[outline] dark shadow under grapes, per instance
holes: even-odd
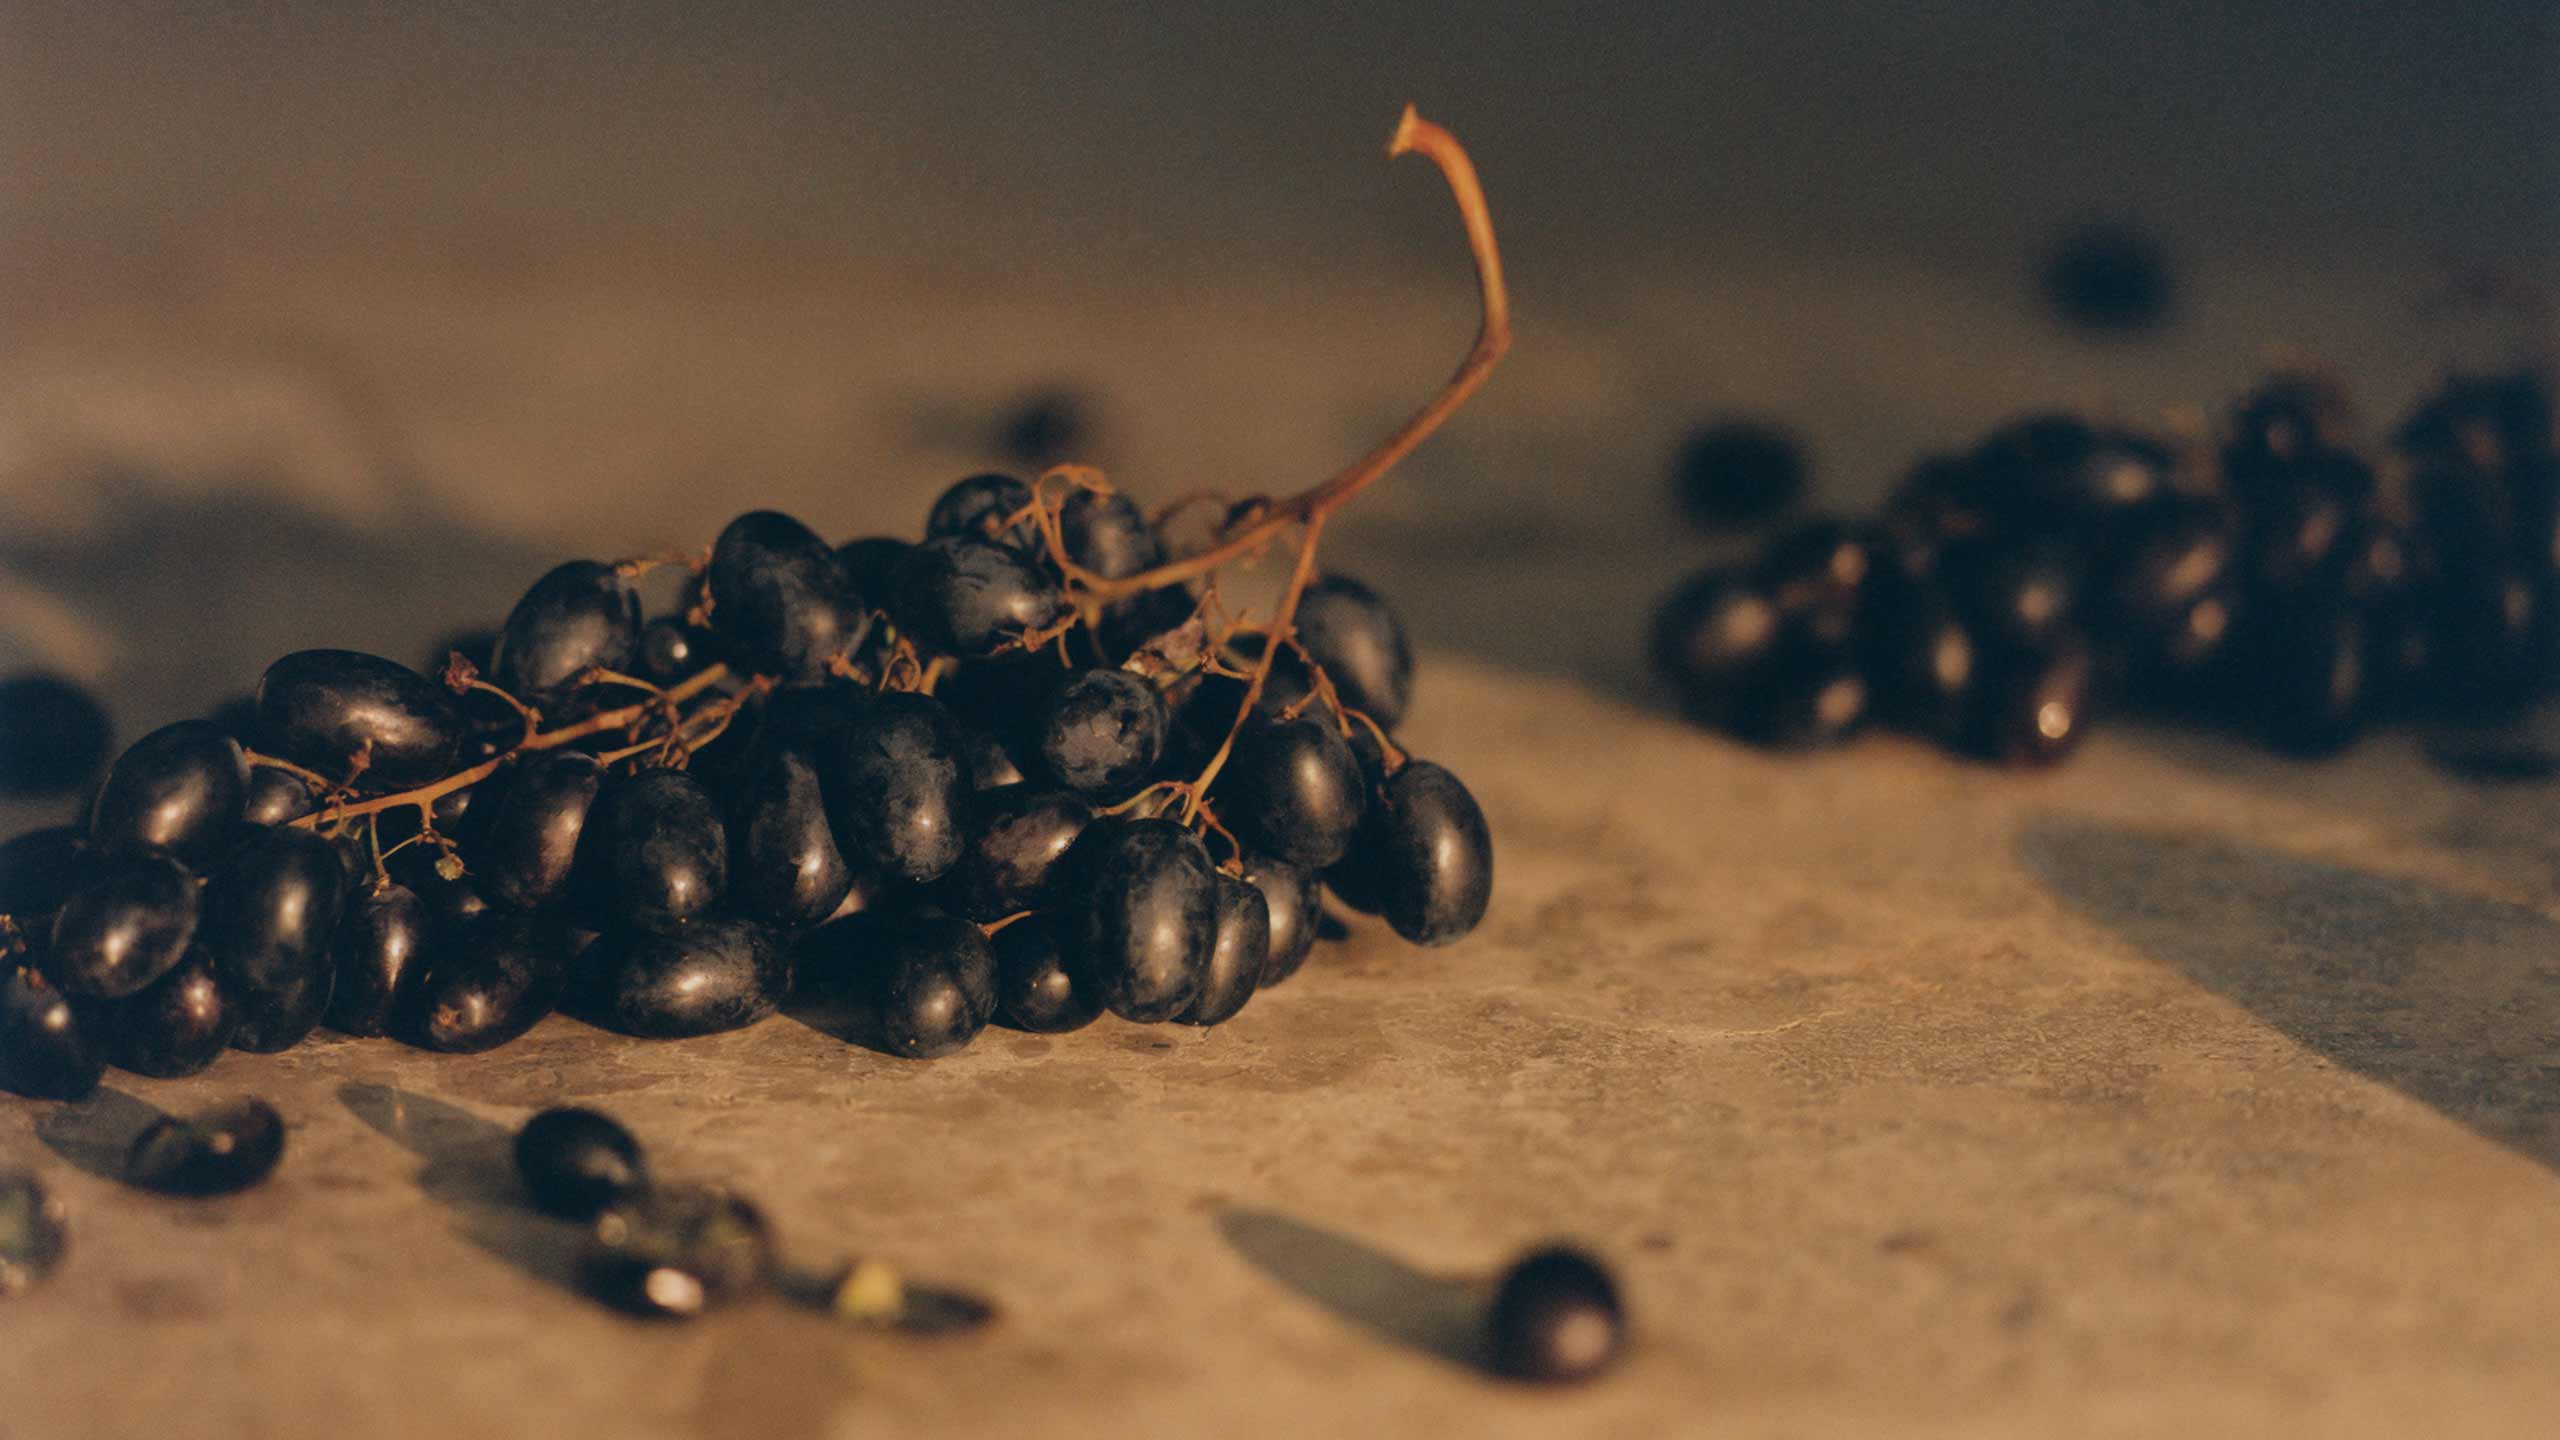
[[[2202,835],[2122,828],[2074,818],[2048,817],[2029,824],[2016,844],[2021,865],[2069,904],[2208,990],[2236,1002],[2295,1042],[2353,1072],[2396,1088],[2475,1132],[2553,1169],[2560,1169],[2560,1069],[2552,1068],[2550,1036],[2560,1011],[2560,923],[2525,907]]]
[[[908,1059],[889,1046],[877,1006],[850,1001],[796,997],[786,1000],[777,1013],[779,1017],[836,1040],[891,1058]]]
[[[1492,1374],[1483,1321],[1484,1286],[1476,1282],[1427,1274],[1355,1239],[1270,1211],[1238,1208],[1220,1212],[1215,1223],[1230,1246],[1257,1269],[1314,1302],[1390,1341],[1479,1374]]]
[[[137,1137],[154,1123],[170,1117],[166,1111],[126,1092],[102,1086],[83,1099],[50,1108],[39,1114],[34,1127],[39,1140],[58,1157],[86,1174],[120,1184],[127,1183],[127,1160]]]
[[[424,1197],[457,1216],[456,1233],[484,1252],[535,1279],[568,1292],[583,1295],[577,1269],[583,1231],[578,1225],[543,1215],[532,1208],[515,1171],[512,1156],[513,1134],[508,1128],[431,1097],[381,1084],[350,1082],[338,1086],[338,1099],[353,1116],[424,1161],[414,1180]]]

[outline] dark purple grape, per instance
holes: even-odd
[[[676,618],[660,618],[649,622],[642,628],[637,645],[636,659],[641,677],[662,685],[672,685],[686,678],[709,662],[712,648],[710,636],[705,632],[696,631]]]
[[[2225,655],[2244,605],[2235,589],[2224,589],[2196,598],[2165,629],[2147,632],[2128,642],[2130,658],[2161,692],[2174,698],[2193,690],[2212,673]]]
[[[871,697],[870,691],[845,684],[831,683],[785,688],[769,695],[761,708],[761,727],[754,733],[758,748],[792,747],[816,752],[841,742],[861,716]]]
[[[1783,644],[1755,669],[1730,704],[1729,721],[1736,733],[1760,745],[1784,748],[1805,748],[1839,743],[1857,734],[1871,714],[1872,690],[1851,651],[1807,640]]]
[[[1783,629],[1809,642],[1840,647],[1853,640],[1871,575],[1877,571],[1878,538],[1865,528],[1829,518],[1802,523],[1778,537],[1765,551],[1752,576],[1752,585],[1768,598],[1776,610]]]
[[[177,860],[164,855],[138,855],[102,861],[91,877],[67,897],[54,918],[45,966],[51,979],[71,994],[110,999],[131,995],[166,974],[185,956],[199,929],[200,903],[198,880]]]
[[[913,547],[910,541],[890,536],[874,536],[855,539],[837,547],[836,554],[857,592],[877,603],[893,594],[896,571]]]
[[[125,1070],[156,1078],[180,1078],[206,1070],[229,1044],[240,1020],[210,956],[199,948],[191,950],[179,965],[146,988],[114,1004],[104,1022],[102,1035],[108,1060]]]
[[[817,763],[807,752],[786,746],[769,749],[733,790],[729,831],[733,844],[731,901],[741,913],[775,926],[793,927],[822,921],[836,909],[852,884],[851,870],[840,853],[829,821]]]
[[[717,804],[694,776],[678,770],[650,770],[615,782],[604,790],[588,827],[596,875],[595,913],[604,918],[645,926],[665,924],[703,914],[720,899],[726,886],[728,841]]]
[[[278,990],[330,969],[328,951],[348,890],[346,873],[335,847],[312,831],[288,827],[273,827],[253,833],[215,875],[208,889],[202,940],[228,980],[247,988]]]
[[[1085,1027],[1104,1011],[1100,997],[1078,986],[1062,952],[1057,920],[1052,914],[1032,914],[999,930],[990,938],[996,962],[997,1011],[1008,1025],[1033,1033],[1065,1033]]]
[[[1727,569],[1707,571],[1680,585],[1658,608],[1652,626],[1651,655],[1657,671],[1681,689],[1686,707],[1699,720],[1714,724],[1752,671],[1768,656],[1779,637],[1780,617],[1775,605],[1745,574]]]
[[[960,808],[969,786],[959,756],[960,735],[947,709],[932,697],[906,691],[877,695],[836,747],[819,753],[834,833],[847,861],[857,869],[877,869],[892,877],[922,884],[939,877],[957,861],[967,838]]]
[[[1239,734],[1217,791],[1221,814],[1238,835],[1263,852],[1310,869],[1322,868],[1343,856],[1369,804],[1369,795],[1357,760],[1337,726],[1307,714],[1291,721],[1250,721]]]
[[[1115,664],[1126,660],[1142,649],[1184,626],[1193,618],[1199,601],[1186,585],[1175,585],[1141,592],[1106,604],[1095,627],[1096,640]]]
[[[1066,941],[1076,984],[1125,1019],[1147,1024],[1168,1021],[1187,1011],[1198,996],[1216,936],[1216,875],[1199,841],[1180,825],[1161,819],[1131,820],[1110,818],[1089,825],[1068,859]]]
[[[627,581],[610,565],[580,559],[559,565],[538,579],[509,613],[491,654],[491,681],[527,703],[548,709],[578,677],[591,669],[626,671],[638,647],[641,618],[639,599]]]
[[[1229,676],[1202,673],[1187,678],[1165,694],[1172,713],[1164,753],[1156,768],[1161,775],[1186,777],[1196,775],[1223,744],[1238,721],[1248,682]],[[1273,703],[1268,687],[1253,707],[1255,717],[1269,718],[1283,708]]]
[[[856,914],[875,913],[911,903],[915,897],[914,887],[876,872],[858,870],[853,873],[847,893],[825,920],[831,922]]]
[[[519,1038],[550,1014],[558,1002],[567,969],[560,936],[536,918],[500,915],[472,925],[439,929],[420,982],[408,1030],[417,1043],[431,1050],[461,1054],[484,1052]]]
[[[928,541],[950,538],[993,540],[1025,555],[1038,555],[1044,546],[1037,525],[1027,517],[1002,530],[1003,521],[1024,511],[1033,501],[1030,485],[1008,474],[988,473],[969,477],[953,484],[937,498],[928,515],[924,532]]]
[[[32,967],[0,967],[0,1089],[35,1099],[80,1099],[95,1089],[104,1071],[103,1050],[70,1000]]]
[[[311,813],[317,808],[317,798],[308,783],[286,771],[269,766],[252,766],[249,773],[240,817],[243,823],[254,826],[282,826]]]
[[[1978,678],[1968,726],[1968,746],[1977,756],[2008,765],[2037,766],[2055,764],[2077,746],[2088,728],[2095,674],[2093,659],[2086,645],[2073,636],[2065,635],[2042,647],[2008,646],[1986,648],[1977,656]]]
[[[1878,713],[1914,733],[1951,741],[1960,736],[1975,680],[1977,644],[1953,607],[1934,586],[1908,583],[1898,586],[1890,600],[1879,607],[1862,645],[1864,670]]]
[[[966,1047],[993,1017],[995,1002],[995,963],[992,949],[980,927],[957,917],[918,915],[887,922],[884,952],[873,961],[876,988],[873,992],[884,1046],[894,1053],[911,1058],[934,1058]]]
[[[2244,650],[2246,699],[2259,732],[2273,747],[2299,756],[2333,753],[2351,743],[2363,730],[2370,707],[2368,638],[2359,611],[2335,600],[2306,600],[2256,613]]]
[[[585,1287],[598,1299],[639,1317],[684,1320],[761,1290],[772,1267],[772,1240],[763,1216],[746,1200],[716,1189],[693,1186],[651,1186],[631,1192],[598,1215],[580,1266]]]
[[[492,901],[477,878],[467,875],[458,880],[447,881],[427,869],[423,874],[413,871],[411,883],[427,909],[431,931],[475,923],[489,917],[506,913]]]
[[[2100,432],[2086,452],[2059,477],[2059,499],[2081,529],[2101,533],[2155,506],[2169,496],[2174,478],[2174,463],[2170,453],[2149,439],[2122,432]]]
[[[1759,523],[1788,507],[1804,490],[1807,468],[1799,438],[1789,429],[1769,421],[1739,418],[1702,426],[1686,436],[1672,469],[1682,506],[1699,524],[1716,529]]]
[[[1389,603],[1366,585],[1350,576],[1335,574],[1317,579],[1303,594],[1294,620],[1296,639],[1331,680],[1344,705],[1364,713],[1382,727],[1392,729],[1408,713],[1412,696],[1414,661],[1404,625]]]
[[[1063,547],[1068,558],[1078,566],[1109,579],[1124,579],[1160,564],[1164,556],[1161,541],[1141,510],[1127,495],[1116,492],[1106,495],[1079,488],[1062,503],[1058,517]]]
[[[963,724],[960,728],[960,750],[964,766],[974,790],[981,792],[1023,784],[1026,778],[1007,745],[995,732],[975,725]]]
[[[1169,719],[1162,696],[1152,684],[1122,670],[1088,670],[1075,673],[1056,689],[1036,726],[1038,763],[1043,773],[1065,787],[1107,803],[1126,798],[1144,784],[1164,751]]]
[[[2228,589],[2239,567],[2235,520],[2217,505],[2173,504],[2153,508],[2132,523],[2130,536],[2116,545],[2094,603],[2095,618],[2113,635],[2129,638],[2145,637],[2178,628],[2200,600]]]
[[[126,749],[113,765],[94,802],[88,830],[93,843],[105,850],[162,849],[190,863],[209,858],[240,816],[247,783],[247,766],[239,745],[211,721],[182,721],[151,732]]]
[[[1181,1023],[1203,1026],[1220,1024],[1236,1015],[1252,996],[1269,961],[1272,933],[1268,904],[1259,888],[1242,880],[1222,875],[1216,878],[1216,919],[1212,948],[1194,1003],[1178,1018]]]
[[[2074,622],[2079,602],[2082,562],[2074,546],[2054,539],[1987,540],[1951,547],[1940,555],[1938,573],[1956,610],[1971,630],[1988,641],[2041,646]]]
[[[793,683],[824,679],[834,659],[851,654],[867,636],[871,623],[866,597],[855,589],[833,550],[797,520],[770,510],[739,515],[718,536],[704,581],[712,604],[710,620],[725,649],[749,670]]]
[[[168,1194],[201,1197],[236,1193],[262,1183],[280,1163],[286,1144],[286,1125],[281,1115],[265,1101],[251,1098],[229,1102],[188,1118],[162,1116],[137,1135],[126,1157],[125,1178],[138,1187]]]
[[[2235,408],[2230,428],[2234,437],[2224,453],[2224,467],[2236,489],[2251,490],[2271,471],[2279,470],[2313,450],[2332,445],[2343,417],[2339,393],[2327,379],[2310,375],[2280,373],[2269,377],[2245,396]]]
[[[230,1041],[232,1048],[253,1053],[280,1053],[296,1046],[321,1024],[334,993],[335,971],[323,965],[283,985],[267,988],[241,986],[224,975],[221,981],[239,1019]]]
[[[2290,596],[2334,586],[2355,547],[2355,503],[2336,486],[2305,472],[2330,458],[2325,451],[2296,462],[2281,479],[2272,479],[2249,499],[2247,577],[2257,591],[2276,596]]]
[[[2047,536],[2072,526],[2080,518],[2082,469],[2100,443],[2099,433],[2083,419],[2066,413],[2045,412],[2022,416],[1997,426],[1978,443],[1969,461],[1970,483],[1990,524],[1997,530],[2023,536]]]
[[[409,1003],[425,964],[430,941],[427,905],[414,890],[401,884],[371,886],[348,906],[331,945],[336,978],[325,1022],[343,1034],[371,1037],[387,1034]]]
[[[976,794],[969,806],[969,845],[947,879],[953,906],[965,917],[985,924],[1049,903],[1050,878],[1057,865],[1093,817],[1093,806],[1071,792],[1018,785]]]
[[[602,1113],[577,1107],[555,1107],[531,1116],[516,1136],[513,1153],[517,1171],[534,1206],[545,1213],[573,1220],[590,1220],[609,1207],[639,1195],[650,1187],[649,1172],[639,1143],[622,1125]]]
[[[440,833],[457,840],[475,840],[495,808],[494,802],[503,791],[503,786],[492,781],[447,791],[430,804],[434,826]],[[396,837],[386,832],[385,843],[393,843]],[[484,805],[480,803],[484,798],[492,803]]]
[[[91,782],[107,758],[111,724],[103,707],[76,683],[53,673],[33,672],[0,679],[0,794],[35,795],[76,791]]]
[[[1614,1279],[1598,1261],[1576,1250],[1551,1246],[1530,1253],[1508,1267],[1497,1283],[1487,1320],[1490,1361],[1495,1372],[1513,1379],[1545,1384],[1582,1382],[1611,1365],[1624,1347],[1626,1319]]]
[[[1914,580],[1934,578],[1934,556],[1943,546],[1980,537],[1998,528],[1995,508],[1986,492],[1986,479],[1970,458],[1939,454],[1922,457],[1896,486],[1885,507],[1884,528],[1895,567]]]
[[[23,930],[46,927],[66,898],[86,880],[98,858],[81,828],[65,825],[30,831],[0,843],[0,914],[10,915]]]
[[[355,775],[359,754],[367,758],[356,785],[367,790],[396,789],[440,778],[454,763],[464,728],[452,692],[391,659],[347,650],[315,649],[292,653],[273,663],[261,677],[257,698],[264,748],[324,775],[339,778]]]
[[[2171,268],[2158,242],[2142,229],[2117,222],[2081,228],[2065,236],[2046,259],[2040,279],[2045,301],[2064,322],[2094,336],[2127,336],[2155,329],[2170,316],[2174,294]]]
[[[2553,398],[2546,379],[2528,367],[2501,374],[2454,375],[2425,399],[2401,427],[2394,440],[2400,449],[2420,459],[2481,458],[2503,467],[2548,450],[2553,446]]]
[[[469,857],[481,887],[493,901],[522,910],[538,909],[567,893],[590,816],[607,777],[604,766],[591,754],[553,749],[514,762]]]
[[[1316,940],[1321,903],[1320,884],[1314,871],[1250,851],[1242,857],[1243,879],[1262,893],[1269,926],[1268,957],[1258,985],[1265,990],[1290,978],[1302,967]]]
[[[600,988],[592,998],[593,1018],[610,1028],[636,1036],[666,1038],[707,1035],[746,1027],[770,1015],[791,988],[789,958],[765,926],[745,919],[705,917],[658,929],[608,931],[580,961],[598,975]]]
[[[2547,587],[2536,586],[2526,573],[2509,563],[2472,569],[2450,567],[2438,591],[2436,611],[2440,700],[2454,715],[2469,716],[2501,713],[2547,690],[2552,677],[2547,608],[2553,599]]]
[[[2368,682],[2375,713],[2402,716],[2422,712],[2436,697],[2437,647],[2435,622],[2424,606],[2402,597],[2373,607],[2364,615],[2368,639]]]
[[[1051,626],[1066,614],[1066,599],[1059,583],[1023,554],[989,541],[954,537],[929,541],[914,548],[898,570],[892,610],[900,626],[928,651],[967,658],[986,657],[1020,641],[1025,634]]]
[[[1487,909],[1493,887],[1494,857],[1489,827],[1473,796],[1453,774],[1433,762],[1413,759],[1389,779],[1348,852],[1327,876],[1347,902],[1382,915],[1399,936],[1416,945],[1433,946],[1451,943],[1473,930]],[[1354,894],[1370,902],[1358,906]]]
[[[964,664],[944,676],[933,694],[962,726],[991,733],[1017,754],[1028,755],[1033,724],[1062,676],[1054,652],[1035,655],[1011,653]]]

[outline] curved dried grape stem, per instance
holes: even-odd
[[[312,828],[410,806],[427,815],[435,800],[489,778],[520,754],[557,748],[610,730],[627,730],[666,702],[682,703],[701,694],[733,673],[725,663],[716,663],[645,701],[597,713],[570,725],[531,735],[502,753],[429,784],[351,804],[334,805],[289,823],[301,828]]]
[[[1361,458],[1318,485],[1267,506],[1252,523],[1209,549],[1122,579],[1109,579],[1077,565],[1066,555],[1053,516],[1042,524],[1043,536],[1063,574],[1094,600],[1106,602],[1196,579],[1269,543],[1289,527],[1326,517],[1377,480],[1440,427],[1482,385],[1510,347],[1512,337],[1507,292],[1490,215],[1472,162],[1455,137],[1408,106],[1388,149],[1391,157],[1418,151],[1440,168],[1461,215],[1479,281],[1480,325],[1476,340],[1450,379],[1405,424]],[[1043,475],[1072,478],[1087,467],[1068,466]]]
[[[1451,377],[1404,425],[1355,462],[1322,483],[1282,500],[1263,502],[1243,512],[1246,522],[1204,551],[1117,580],[1077,565],[1067,553],[1055,505],[1048,502],[1049,480],[1059,480],[1071,489],[1108,489],[1108,482],[1087,467],[1061,466],[1043,474],[1034,489],[1032,510],[1050,558],[1088,607],[1209,576],[1225,565],[1262,550],[1293,526],[1303,527],[1288,587],[1264,634],[1294,645],[1294,617],[1309,582],[1325,521],[1428,438],[1479,389],[1509,349],[1512,337],[1507,293],[1490,213],[1471,160],[1454,136],[1407,107],[1388,149],[1391,156],[1420,152],[1440,169],[1462,217],[1479,284],[1480,324],[1476,339]],[[1201,818],[1207,792],[1229,757],[1238,734],[1261,699],[1281,647],[1267,640],[1249,678],[1235,721],[1201,773],[1185,787],[1185,824]]]

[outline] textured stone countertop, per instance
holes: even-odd
[[[2450,784],[2395,744],[2315,772],[2188,740],[2110,733],[2061,775],[2012,780],[1887,740],[1811,763],[1759,757],[1570,686],[1439,664],[1413,742],[1473,779],[1502,845],[1496,910],[1467,943],[1419,953],[1368,927],[1217,1030],[1104,1024],[1055,1039],[993,1031],[957,1058],[912,1064],[848,1045],[789,1017],[702,1042],[634,1043],[558,1018],[500,1053],[456,1059],[324,1036],[281,1058],[234,1055],[183,1083],[121,1077],[86,1105],[0,1104],[0,1163],[36,1166],[71,1204],[77,1248],[50,1286],[0,1312],[0,1436],[328,1433],[614,1435],[1593,1433],[2537,1433],[2560,1398],[2547,1340],[2560,1323],[2560,1045],[2560,948],[2549,793]],[[1001,1324],[933,1342],[854,1332],[777,1300],[674,1328],[615,1318],[564,1288],[565,1230],[523,1210],[505,1159],[506,1130],[538,1106],[599,1104],[642,1134],[667,1174],[735,1182],[766,1205],[793,1260],[814,1266],[866,1252],[997,1299]],[[1523,1243],[1558,1234],[1591,1242],[1620,1265],[1638,1328],[1624,1368],[1576,1394],[1525,1393],[1470,1368],[1468,1283]],[[208,1203],[145,1198],[89,1173],[144,1116],[248,1089],[272,1098],[293,1124],[285,1168],[258,1192]]]
[[[702,543],[734,512],[771,504],[839,535],[915,527],[937,488],[987,461],[988,419],[1025,391],[1064,382],[1096,398],[1091,455],[1140,498],[1291,490],[1360,451],[1445,374],[1473,327],[1463,250],[1436,180],[1376,149],[1408,97],[1475,147],[1512,264],[1519,347],[1460,419],[1329,529],[1327,555],[1391,594],[1425,655],[1409,742],[1473,785],[1498,837],[1494,909],[1465,943],[1418,953],[1365,926],[1226,1026],[988,1035],[944,1062],[902,1063],[786,1018],[702,1042],[639,1044],[555,1018],[516,1046],[468,1060],[334,1038],[61,1107],[0,1097],[0,1166],[32,1166],[69,1204],[75,1249],[47,1287],[0,1307],[0,1440],[305,1436],[1428,1435],[2549,1435],[2560,1388],[2560,790],[2452,778],[2407,734],[2310,767],[2197,733],[2112,725],[2056,774],[2008,776],[1883,736],[1819,757],[1762,756],[1673,722],[1638,673],[1649,599],[1717,549],[1674,524],[1661,474],[1680,429],[1708,410],[1768,410],[1809,433],[1825,504],[1863,505],[1911,458],[2028,406],[2219,406],[2280,346],[2337,362],[2385,418],[2450,360],[2495,355],[2512,332],[2421,318],[2449,255],[2553,273],[2547,7],[2483,0],[2462,17],[2264,5],[2173,28],[2123,7],[1573,6],[1485,25],[1468,6],[1331,7],[1229,27],[1210,6],[1120,26],[1071,6],[632,6],[610,27],[572,6],[144,7],[27,1],[0,47],[0,669],[49,664],[95,683],[127,738],[244,689],[276,653],[327,644],[421,659],[438,636],[491,621],[550,563]],[[626,1119],[668,1175],[733,1182],[764,1204],[795,1263],[872,1253],[998,1302],[999,1325],[933,1343],[851,1331],[777,1301],[670,1328],[610,1316],[566,1288],[564,1233],[520,1207],[502,1141],[532,1109],[575,1100]],[[1624,1368],[1575,1393],[1523,1392],[1472,1367],[1473,1284],[1523,1245],[1575,1236],[1618,1265],[1636,1325]],[[2086,344],[2041,316],[2019,278],[2055,224],[2124,209],[2165,231],[2182,281],[2177,322],[2147,340]],[[257,1192],[196,1204],[140,1196],[93,1172],[144,1116],[249,1092],[292,1124],[283,1169]],[[56,813],[5,805],[7,834]]]

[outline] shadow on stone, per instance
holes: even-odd
[[[876,1007],[841,1000],[796,996],[784,1004],[777,1013],[788,1020],[844,1043],[896,1059],[910,1059],[886,1045]]]
[[[127,1183],[127,1160],[136,1138],[153,1123],[168,1117],[167,1113],[146,1101],[110,1087],[101,1087],[84,1099],[49,1109],[38,1117],[35,1127],[39,1140],[58,1157],[89,1175],[119,1183]]]
[[[2022,865],[2064,899],[2147,952],[2331,1061],[2415,1097],[2482,1135],[2560,1170],[2560,1056],[2551,1039],[2560,1021],[2560,925],[2529,909],[2220,839],[2047,818],[2029,825],[2017,844]]]
[[[537,1280],[583,1296],[576,1267],[583,1233],[578,1226],[531,1210],[514,1168],[510,1129],[431,1097],[379,1084],[348,1082],[337,1089],[340,1102],[362,1122],[425,1161],[415,1181],[426,1198],[458,1216],[457,1233],[478,1248]]]
[[[1483,1287],[1475,1283],[1426,1274],[1354,1239],[1268,1211],[1232,1208],[1220,1213],[1216,1222],[1224,1238],[1245,1259],[1276,1280],[1385,1339],[1474,1371],[1490,1374],[1490,1359],[1483,1336]]]

